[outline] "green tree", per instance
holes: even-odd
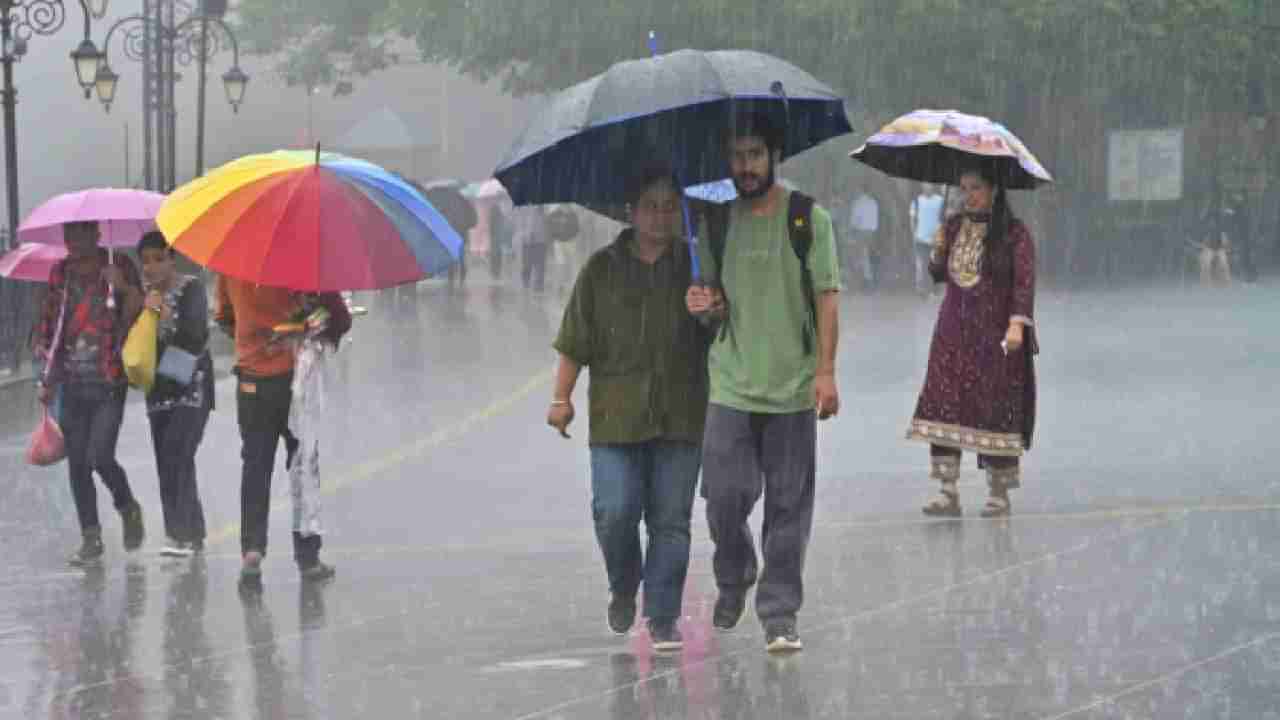
[[[276,57],[276,70],[289,86],[316,87],[332,84],[350,76],[361,76],[388,67],[398,59],[392,47],[394,39],[386,22],[390,0],[241,0],[236,7],[237,33],[243,38],[248,52]]]

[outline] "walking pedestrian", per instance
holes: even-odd
[[[208,298],[204,284],[197,276],[178,274],[173,250],[160,232],[153,231],[143,235],[138,246],[146,290],[145,311],[158,313],[157,354],[158,361],[155,383],[145,398],[159,482],[166,538],[163,554],[176,557],[188,557],[203,550],[206,533],[205,519],[198,489],[196,457],[214,402],[213,364],[207,345],[209,334]]]
[[[852,251],[849,256],[851,261],[860,264],[864,291],[873,292],[878,284],[879,254],[877,244],[880,227],[880,204],[865,185],[859,191],[851,205],[850,216],[850,225],[852,236]]]
[[[578,247],[576,241],[578,237],[580,224],[576,213],[566,204],[555,204],[548,209],[546,222],[552,258],[553,276],[553,287],[562,296],[568,295],[572,288],[577,270]]]
[[[1020,487],[1020,457],[1031,445],[1036,409],[1036,392],[1033,358],[1037,351],[1034,328],[1035,250],[1030,230],[1011,212],[1006,191],[989,165],[962,172],[958,182],[965,199],[965,213],[948,220],[934,242],[929,264],[934,280],[947,283],[930,350],[926,376],[907,438],[930,444],[931,477],[940,482],[940,494],[922,508],[926,515],[949,517],[961,516],[958,488],[962,451],[977,452],[979,467],[986,470],[990,494],[981,516],[997,517],[1011,514],[1009,490]]]
[[[521,247],[522,259],[522,269],[521,276],[524,289],[540,293],[544,290],[548,244],[548,235],[544,209],[537,206],[516,208],[515,236],[517,244]]]
[[[608,625],[616,634],[624,634],[632,627],[637,611],[636,593],[644,583],[644,614],[655,650],[680,650],[683,637],[677,625],[689,560],[691,512],[700,464],[700,446],[707,409],[706,351],[710,332],[684,310],[684,295],[692,280],[688,253],[675,241],[682,228],[678,187],[669,168],[655,165],[638,172],[630,182],[631,227],[622,231],[612,244],[594,253],[580,272],[568,302],[554,347],[561,354],[547,423],[565,434],[576,413],[570,397],[582,368],[590,368],[589,442],[591,462],[592,514],[609,581]],[[638,530],[643,517],[648,543],[643,553]]]
[[[921,192],[913,201],[910,207],[910,216],[912,227],[912,247],[914,263],[916,292],[926,296],[933,296],[934,283],[929,271],[929,258],[935,234],[940,231],[944,217],[944,197],[933,184],[925,184]]]
[[[261,286],[222,275],[218,277],[215,320],[235,340],[238,423],[242,440],[241,515],[242,580],[253,583],[260,579],[262,561],[267,550],[271,484],[277,450],[283,438],[293,488],[294,516],[293,539],[294,559],[304,580],[323,580],[334,576],[334,568],[319,559],[323,539],[314,521],[313,508],[303,506],[314,499],[305,486],[299,454],[302,446],[290,426],[297,354],[293,343],[279,339],[276,327],[296,322],[298,317],[307,317],[315,307],[323,307],[329,315],[319,335],[335,348],[351,325],[351,317],[339,293],[322,293],[311,297],[281,288]]]
[[[512,233],[510,221],[498,202],[494,202],[489,209],[487,218],[490,241],[489,252],[489,268],[492,279],[501,282],[502,278],[504,258],[512,242]]]
[[[755,603],[770,653],[801,649],[796,617],[802,603],[804,558],[812,527],[815,491],[816,420],[833,417],[840,407],[834,371],[838,328],[839,271],[829,214],[809,198],[776,182],[776,169],[782,153],[782,130],[763,112],[738,115],[728,134],[730,168],[738,196],[721,216],[709,215],[701,235],[709,240],[699,244],[701,267],[710,286],[692,285],[686,297],[688,311],[717,320],[718,332],[709,354],[710,400],[703,443],[703,486],[708,522],[715,547],[713,565],[719,592],[712,621],[721,631],[735,628],[744,612],[748,590],[757,580],[757,558],[747,520],[756,502],[764,496],[763,561]]]
[[[143,511],[133,494],[125,471],[115,457],[128,387],[121,354],[124,339],[144,306],[137,267],[122,253],[113,254],[99,247],[100,230],[97,222],[76,222],[63,225],[68,256],[52,267],[34,354],[46,364],[38,389],[39,400],[48,406],[57,388],[61,404],[60,422],[65,439],[70,485],[82,534],[82,546],[68,559],[72,566],[87,567],[99,564],[104,551],[93,474],[97,474],[112,495],[113,504],[122,517],[124,550],[138,550],[145,538]]]

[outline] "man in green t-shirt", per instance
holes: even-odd
[[[834,372],[838,330],[839,272],[829,213],[815,204],[809,216],[812,238],[803,264],[787,227],[791,192],[775,180],[784,135],[763,112],[736,117],[727,138],[733,180],[739,196],[730,209],[723,255],[718,261],[708,242],[698,243],[705,284],[694,284],[685,295],[689,312],[722,325],[709,354],[710,401],[703,440],[703,490],[714,551],[713,564],[719,592],[712,623],[722,631],[736,627],[745,608],[747,591],[757,581],[757,558],[747,520],[757,500],[764,494],[763,565],[755,602],[770,653],[802,649],[795,622],[803,594],[803,563],[813,520],[816,453],[816,420],[835,416],[840,406]]]

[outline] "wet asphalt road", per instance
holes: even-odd
[[[373,305],[334,371],[325,446],[327,557],[339,567],[336,582],[320,587],[300,585],[288,549],[287,481],[277,472],[270,553],[261,595],[236,591],[239,449],[231,385],[224,381],[199,461],[212,547],[194,562],[161,559],[160,504],[141,405],[130,405],[119,452],[148,516],[148,547],[130,559],[120,549],[119,521],[100,492],[109,556],[101,572],[72,572],[61,561],[77,540],[64,467],[38,471],[21,465],[21,437],[0,442],[0,698],[0,718],[1280,718],[1280,477],[1275,458],[1280,287],[1265,284],[1216,293],[1168,289],[1040,297],[1041,419],[1011,520],[978,520],[984,481],[968,458],[961,490],[969,518],[930,522],[917,513],[928,494],[926,448],[901,441],[923,371],[934,305],[912,297],[845,297],[840,361],[841,417],[820,427],[817,525],[809,553],[802,653],[782,660],[766,657],[759,627],[748,617],[733,634],[709,631],[714,591],[701,500],[695,506],[694,555],[685,600],[683,654],[652,654],[642,631],[620,640],[604,631],[605,581],[590,527],[584,415],[567,442],[543,425],[553,357],[548,345],[558,321],[559,301],[477,283],[461,296],[427,284],[413,312]]]

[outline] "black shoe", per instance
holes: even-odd
[[[653,649],[660,652],[677,651],[683,649],[683,638],[674,620],[658,620],[652,619],[647,623]]]
[[[607,612],[607,621],[609,629],[617,635],[625,635],[633,627],[637,609],[634,596],[627,596],[617,593],[612,593],[610,599]]]
[[[142,544],[145,538],[145,532],[142,509],[138,503],[134,501],[124,508],[119,510],[123,523],[123,542],[125,550],[131,552],[137,550]]]
[[[803,649],[803,644],[799,637],[794,620],[774,620],[766,623],[765,627],[766,643],[766,649],[770,654],[795,652]]]
[[[92,529],[83,532],[82,546],[67,560],[70,566],[81,568],[100,567],[105,550],[99,529]]]
[[[300,571],[301,579],[306,582],[322,582],[332,579],[336,574],[336,570],[333,566],[317,560],[315,563],[304,568],[300,567]]]
[[[728,631],[734,629],[739,622],[745,610],[746,604],[746,589],[734,589],[722,588],[715,605],[713,616],[713,625],[717,630]]]

